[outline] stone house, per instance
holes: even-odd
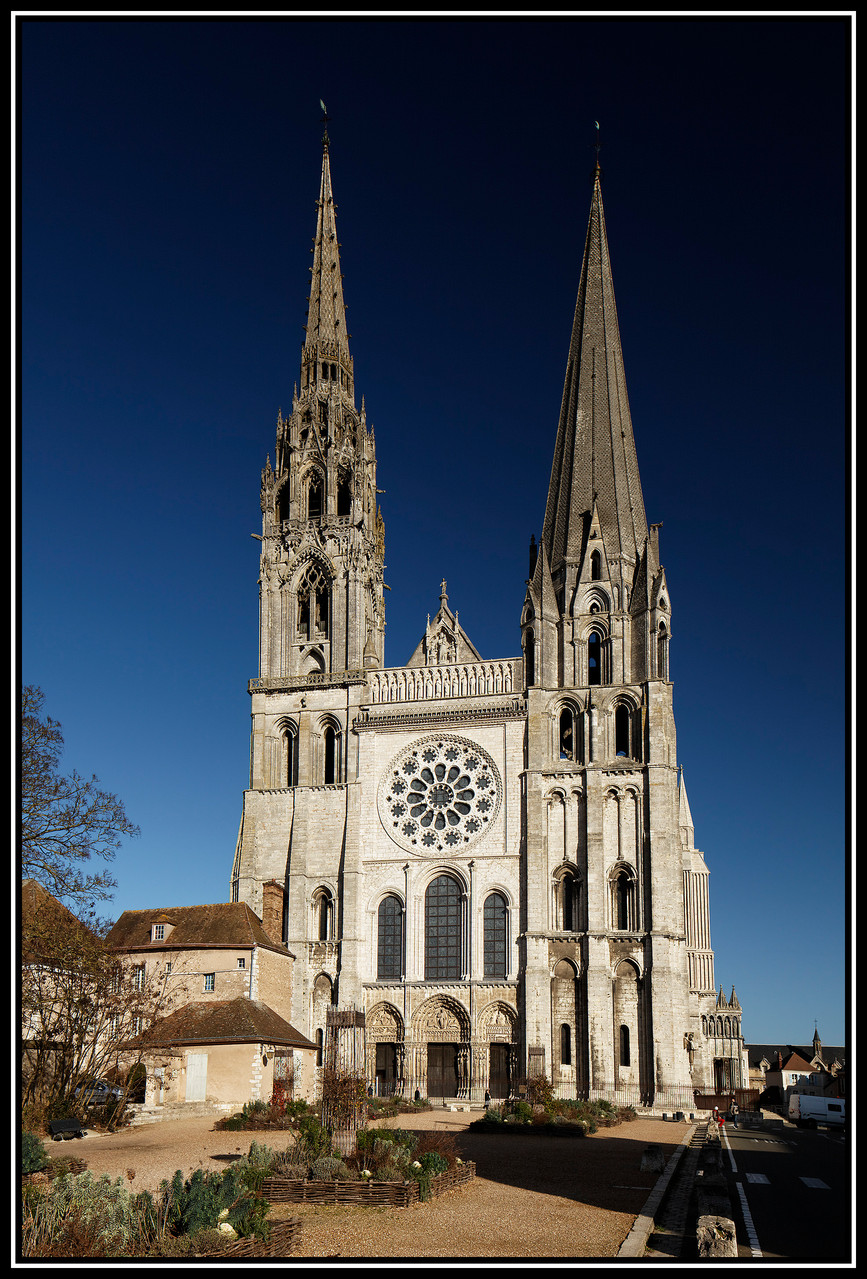
[[[846,1097],[846,1051],[844,1047],[823,1045],[816,1030],[811,1046],[793,1046],[789,1044],[781,1048],[773,1045],[751,1044],[747,1046],[750,1086],[762,1092],[769,1104],[786,1106],[792,1091],[811,1096]]]
[[[144,1050],[147,1078],[145,1104],[148,1109],[179,1102],[210,1102],[225,1109],[239,1108],[247,1101],[270,1099],[276,1077],[286,1079],[295,1097],[314,1100],[316,1046],[290,1024],[293,956],[265,927],[262,920],[244,903],[219,903],[187,907],[171,907],[123,912],[107,936],[106,945],[125,958],[143,987],[160,989],[166,1014],[151,1025],[137,1027],[139,1035],[129,1046]],[[264,899],[271,904],[266,885]]]

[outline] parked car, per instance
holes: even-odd
[[[91,1106],[103,1105],[109,1102],[118,1100],[124,1096],[123,1088],[106,1080],[85,1080],[74,1089],[74,1096],[83,1100],[86,1105]]]

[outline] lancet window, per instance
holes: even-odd
[[[400,979],[403,973],[404,934],[404,915],[402,902],[396,895],[390,894],[383,899],[379,906],[377,914],[377,980]]]
[[[451,875],[440,875],[431,882],[425,896],[425,980],[458,980],[462,974],[462,895],[460,885]]]
[[[507,925],[508,913],[506,900],[501,893],[493,892],[485,899],[483,915],[483,946],[484,978],[505,978],[507,971]]]
[[[307,570],[298,588],[297,630],[299,638],[312,639],[327,636],[329,629],[329,584],[321,565],[313,564]]]

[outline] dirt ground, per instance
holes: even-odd
[[[614,1258],[655,1183],[656,1174],[640,1171],[641,1156],[648,1143],[660,1144],[667,1159],[686,1134],[686,1125],[655,1119],[637,1119],[580,1139],[478,1134],[466,1130],[475,1113],[436,1110],[382,1122],[419,1131],[432,1128],[454,1133],[462,1159],[476,1161],[476,1180],[433,1201],[402,1209],[296,1205],[273,1205],[272,1217],[301,1216],[304,1225],[298,1258]],[[71,1155],[84,1161],[93,1173],[126,1178],[132,1190],[155,1190],[179,1168],[186,1178],[198,1167],[218,1171],[248,1151],[252,1139],[280,1150],[293,1143],[291,1133],[215,1132],[210,1118],[140,1126],[109,1135],[95,1134],[60,1144],[46,1143],[52,1157]]]

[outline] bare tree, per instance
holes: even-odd
[[[78,919],[32,879],[22,886],[22,1104],[34,1103],[50,1114],[59,1108],[81,1112],[84,1102],[74,1094],[79,1084],[95,1079],[110,1079],[122,1084],[130,1075],[130,1069],[141,1060],[141,1049],[130,1051],[130,1043],[155,1019],[166,1014],[172,1002],[163,968],[146,979],[144,971],[104,946],[105,921]]]
[[[87,874],[83,865],[93,857],[112,861],[124,837],[135,837],[141,832],[128,818],[119,798],[100,789],[96,775],[87,781],[74,770],[67,776],[59,775],[58,766],[63,747],[61,725],[43,713],[44,695],[37,685],[22,688],[21,726],[21,880],[34,879],[60,901],[68,902],[79,908],[90,909],[95,901],[109,899],[117,883],[107,870]]]

